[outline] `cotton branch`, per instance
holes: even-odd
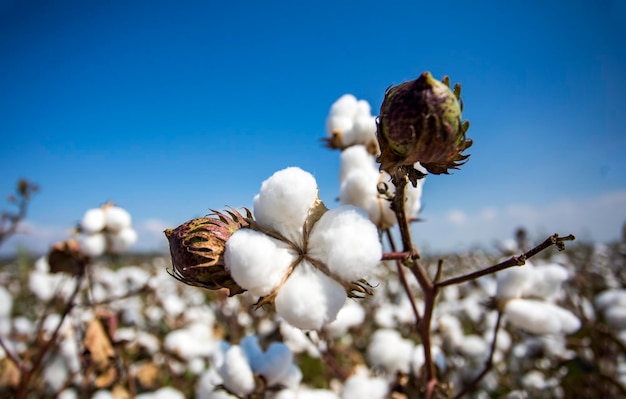
[[[545,241],[521,255],[512,257],[505,261],[487,268],[461,276],[452,278],[440,282],[434,283],[437,288],[445,287],[449,285],[460,284],[472,280],[474,280],[485,275],[492,274],[505,269],[515,266],[521,266],[525,264],[526,260],[548,248],[554,245],[560,251],[565,250],[565,241],[571,241],[575,239],[575,236],[571,234],[564,237],[554,234],[546,239]]]
[[[0,244],[16,233],[19,224],[26,216],[28,205],[32,195],[33,194],[38,191],[38,186],[24,179],[18,180],[16,192],[17,196],[13,195],[9,196],[9,202],[13,203],[17,203],[18,210],[14,213],[6,211],[1,214],[0,221]]]

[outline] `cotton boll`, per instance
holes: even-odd
[[[502,299],[513,298],[517,298],[521,297],[523,293],[527,291],[529,286],[533,283],[533,265],[527,261],[525,265],[517,267],[512,267],[501,271],[497,273],[497,288],[496,297]]]
[[[343,335],[352,327],[363,323],[365,316],[365,311],[361,305],[354,301],[348,300],[340,310],[337,315],[336,320],[326,325],[324,329],[329,336],[333,338],[337,338]]]
[[[354,145],[342,151],[340,157],[340,182],[344,181],[348,174],[355,170],[359,170],[363,169],[369,172],[374,172],[378,173],[378,170],[375,165],[375,160],[374,156],[368,153],[364,145]]]
[[[467,357],[470,358],[476,362],[480,362],[485,360],[488,354],[489,347],[486,341],[481,337],[477,335],[468,335],[463,338],[463,341],[459,349],[462,354]]]
[[[94,208],[86,211],[82,218],[80,222],[80,227],[83,232],[87,234],[92,234],[97,233],[101,231],[105,228],[106,224],[106,217],[103,208]]]
[[[290,349],[294,353],[301,353],[306,352],[310,357],[319,358],[320,354],[318,347],[308,338],[311,336],[317,337],[316,332],[314,331],[308,333],[309,337],[300,329],[293,326],[284,321],[280,323],[279,329],[283,341]]]
[[[389,227],[396,223],[395,216],[390,208],[390,203],[381,197],[377,190],[378,179],[379,173],[375,171],[359,170],[353,170],[342,183],[340,187],[340,194],[339,198],[342,205],[351,205],[360,208],[366,212],[371,222],[382,229]]]
[[[265,353],[263,353],[260,359],[252,369],[256,372],[264,377],[269,387],[276,385],[289,371],[293,361],[293,355],[289,348],[284,343],[275,342],[270,345]]]
[[[69,370],[68,370],[64,360],[61,356],[55,355],[45,368],[43,372],[43,378],[50,391],[57,392],[63,388],[65,383],[68,379],[69,375]]]
[[[604,315],[606,321],[608,325],[618,330],[626,329],[626,306],[612,306],[605,310]]]
[[[295,255],[286,248],[285,244],[269,237],[263,233],[247,229],[239,229],[228,240],[225,247],[225,264],[235,282],[243,288],[248,290],[252,296],[266,296],[280,283],[292,262],[296,259]]]
[[[357,115],[354,120],[353,127],[354,139],[356,143],[365,144],[373,140],[376,140],[376,133],[377,127],[376,122],[376,118],[370,115]]]
[[[380,262],[382,255],[382,248],[376,227],[356,208],[351,206],[342,206],[325,213],[312,229],[309,240],[309,255],[315,259],[321,261],[329,268],[331,272],[347,282],[360,279],[371,273]]]
[[[568,334],[574,332],[580,328],[580,321],[570,312],[553,304],[535,300],[525,299],[514,299],[507,302],[505,309],[505,314],[510,322],[520,328],[536,334],[559,334],[563,333]]]
[[[258,223],[264,227],[271,229],[298,244],[302,241],[302,227],[308,215],[309,210],[317,198],[317,184],[314,177],[309,173],[297,167],[290,167],[275,173],[269,178],[263,182],[260,191],[254,198],[254,215]]]
[[[286,372],[280,379],[276,381],[276,385],[280,385],[288,389],[294,390],[298,388],[303,376],[301,371],[299,367],[295,364],[291,364]]]
[[[136,232],[132,227],[127,227],[116,233],[112,234],[108,234],[109,250],[112,253],[117,254],[121,254],[127,252],[130,247],[136,243],[138,237]]]
[[[363,107],[363,105],[359,105],[357,100],[355,96],[351,94],[344,94],[332,104],[328,115],[339,115],[346,116],[352,118],[356,115],[358,109]]]
[[[319,329],[325,324],[334,320],[338,312],[343,305],[347,297],[343,286],[313,267],[307,261],[303,261],[296,268],[279,291],[275,301],[276,312],[290,324],[301,329]]]
[[[561,290],[562,283],[569,278],[569,272],[563,266],[556,264],[548,264],[550,265],[536,266],[534,267],[532,275],[532,284],[527,285],[522,295],[548,299],[555,297]]]
[[[81,252],[86,255],[92,257],[97,257],[101,255],[105,252],[107,245],[106,238],[104,234],[100,233],[94,234],[82,234],[77,237],[77,239]]]
[[[232,346],[225,352],[224,363],[220,366],[218,371],[223,380],[224,386],[231,392],[239,396],[245,396],[253,392],[255,387],[254,377],[244,353],[240,347],[236,345]]]
[[[185,328],[172,331],[165,336],[164,343],[164,348],[168,351],[177,355],[185,360],[189,360],[195,357],[204,357],[209,356],[213,353],[215,346],[212,330],[213,327],[198,323],[194,323]]]
[[[131,226],[131,215],[124,209],[120,207],[116,206],[112,206],[104,208],[104,212],[106,219],[106,227],[109,232],[119,232]]]
[[[384,369],[389,375],[393,375],[398,371],[408,373],[410,369],[411,360],[414,348],[414,344],[410,341],[402,338],[396,330],[386,329],[378,329],[372,336],[369,344],[367,348],[367,359],[372,366]]]
[[[602,292],[595,297],[594,304],[598,309],[603,310],[609,307],[614,306],[626,306],[626,289],[610,289]]]
[[[354,126],[354,121],[351,116],[337,115],[332,115],[327,118],[326,123],[327,136],[332,137],[337,137],[341,139],[339,141],[342,146],[349,146],[355,143],[355,135],[353,130]]]
[[[373,399],[384,399],[389,391],[389,387],[386,381],[380,378],[373,377],[371,378],[367,376],[358,374],[350,377],[346,380],[344,386],[341,398],[344,399],[360,399],[364,398]]]

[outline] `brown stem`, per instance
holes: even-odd
[[[390,231],[388,228],[385,233],[389,243],[390,247],[394,254],[403,254],[403,257],[395,258],[396,262],[397,271],[400,278],[401,283],[408,297],[417,323],[421,322],[421,317],[418,309],[416,304],[403,268],[401,260],[405,259],[409,254],[405,252],[400,253],[396,252],[396,246]],[[383,260],[385,260],[385,254],[383,254]]]
[[[493,358],[496,348],[497,341],[497,337],[501,323],[502,313],[498,310],[497,316],[496,323],[494,327],[493,339],[491,343],[490,352],[483,369],[469,384],[464,387],[462,391],[455,396],[455,399],[458,399],[467,394],[475,390],[477,385],[492,368],[493,366]]]
[[[29,367],[23,367],[18,387],[14,397],[14,399],[23,399],[27,396],[28,386],[31,379],[39,370],[46,354],[50,350],[58,335],[65,319],[74,306],[74,301],[80,290],[84,275],[84,272],[78,275],[75,288],[70,297],[66,305],[59,321],[49,340],[42,346]]]
[[[22,362],[16,354],[11,350],[8,347],[4,341],[1,335],[0,336],[0,346],[4,351],[9,360],[14,363],[15,366],[20,370],[23,368]]]
[[[515,266],[520,266],[524,265],[527,259],[554,245],[560,250],[564,249],[564,241],[571,241],[575,239],[575,236],[571,234],[562,238],[558,234],[554,234],[546,239],[545,241],[521,255],[512,257],[505,261],[487,268],[461,276],[452,278],[436,283],[434,284],[440,288],[450,285],[459,284],[490,274]]]
[[[411,257],[413,254],[410,252],[396,252],[396,250],[392,249],[393,252],[387,253],[383,253],[381,260],[383,261],[390,260],[397,260],[401,261]],[[385,230],[386,233],[389,230]]]

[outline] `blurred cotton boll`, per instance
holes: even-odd
[[[301,242],[302,236],[301,228],[308,214],[309,209],[317,198],[317,184],[314,177],[309,173],[297,167],[290,167],[277,172],[262,183],[261,189],[254,199],[254,215],[257,222],[264,227],[269,228],[281,234],[294,242]]]
[[[83,232],[89,234],[97,233],[101,231],[105,228],[106,224],[106,218],[104,210],[101,208],[94,208],[86,211],[80,223],[80,227]]]
[[[119,232],[131,226],[131,216],[128,211],[120,207],[116,206],[105,206],[104,211],[106,219],[106,227],[109,232]]]
[[[347,298],[345,290],[340,284],[320,271],[314,268],[304,260],[292,273],[278,293],[275,304],[277,314],[286,320],[289,324],[302,329],[319,329],[325,324],[333,321]]]
[[[255,387],[255,383],[253,374],[247,359],[241,348],[237,345],[233,345],[225,352],[223,363],[218,370],[219,375],[222,377],[224,386],[231,392],[239,396],[245,396],[253,392]]]
[[[505,314],[511,323],[520,328],[535,334],[570,334],[576,331],[580,328],[581,322],[573,313],[554,304],[536,300],[524,299],[513,299],[507,302],[505,309]]]
[[[410,340],[403,339],[398,331],[390,329],[378,329],[372,336],[369,344],[367,348],[367,358],[369,363],[374,367],[382,368],[389,375],[394,375],[399,371],[406,373],[410,371],[414,345]]]
[[[138,238],[136,231],[132,227],[127,227],[114,234],[108,234],[109,251],[114,254],[118,254],[127,252],[131,246],[135,244]]]
[[[324,328],[325,331],[330,337],[337,338],[345,334],[349,328],[359,325],[365,320],[365,309],[354,300],[348,300],[340,310],[337,315],[336,320],[328,324]]]
[[[343,150],[354,145],[365,145],[370,153],[374,154],[378,153],[378,145],[376,139],[376,119],[371,113],[371,105],[365,100],[357,100],[352,94],[345,94],[332,104],[326,120],[327,144],[329,147]]]
[[[94,233],[96,234],[79,235],[77,239],[81,252],[86,255],[92,257],[96,257],[100,256],[106,252],[107,246],[107,241],[105,235],[102,233]]]
[[[373,399],[384,399],[388,393],[389,389],[388,383],[383,379],[360,374],[356,374],[348,378],[345,382],[341,398],[344,399],[360,399],[364,398]]]

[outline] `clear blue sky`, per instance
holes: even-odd
[[[72,227],[86,209],[111,200],[130,211],[141,236],[141,249],[165,245],[158,230],[225,206],[249,206],[262,181],[280,168],[297,165],[316,175],[322,199],[332,206],[338,193],[339,154],[321,147],[327,109],[342,94],[351,93],[370,102],[378,110],[386,88],[430,70],[437,77],[447,74],[464,85],[465,117],[471,121],[469,136],[475,140],[468,164],[450,176],[429,176],[423,196],[425,222],[416,227],[416,241],[427,248],[456,249],[477,243],[490,244],[494,238],[509,236],[518,225],[525,225],[536,235],[558,231],[596,240],[618,238],[626,215],[626,168],[623,154],[626,147],[626,1],[430,1],[290,2],[134,1],[0,1],[0,194],[11,192],[17,179],[25,177],[41,185],[41,192],[33,199],[25,234],[19,241],[34,247],[45,247]],[[18,241],[11,241],[1,251],[9,251]]]

